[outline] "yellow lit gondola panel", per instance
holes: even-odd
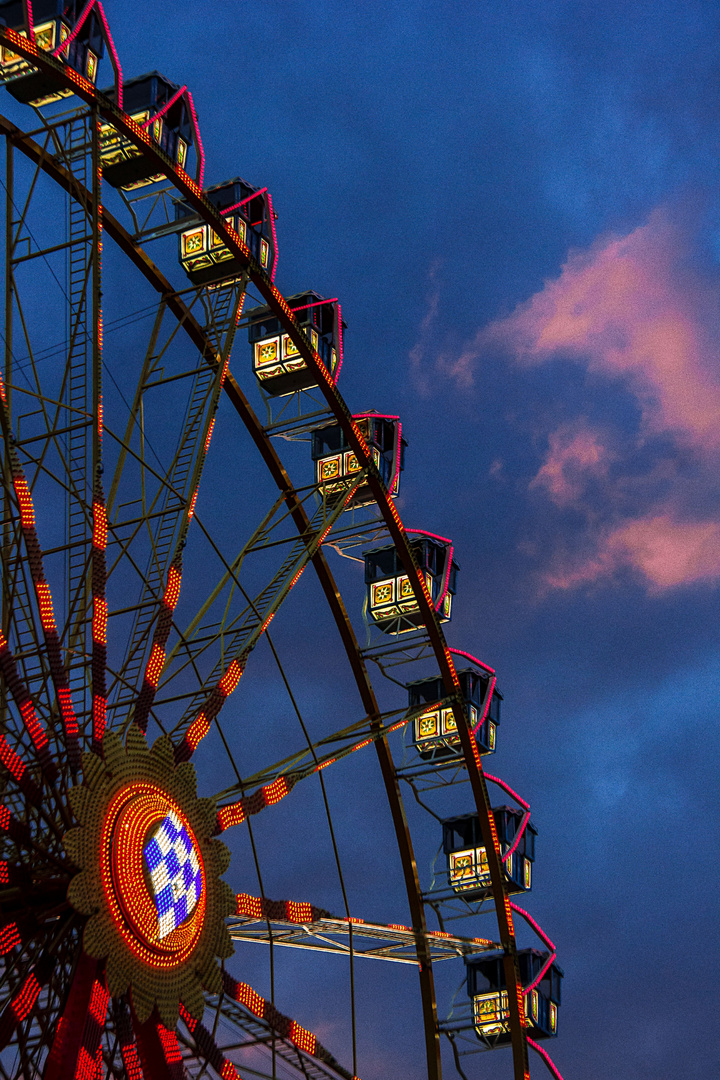
[[[498,952],[487,956],[466,958],[467,988],[472,1008],[473,1025],[478,1037],[492,1046],[509,1044],[511,1040],[508,997],[502,953]],[[554,961],[533,989],[524,995],[524,1010],[528,1034],[537,1041],[557,1035],[557,1015],[561,1000],[561,982],[564,972]],[[550,954],[534,949],[523,949],[518,952],[521,986],[530,987],[541,972]]]
[[[6,83],[9,93],[22,103],[43,106],[71,95],[71,90],[59,90],[55,79],[33,67],[8,48],[0,47],[0,75]],[[84,0],[33,0],[32,9],[35,43],[40,50],[51,53],[70,37],[85,6]],[[92,82],[96,82],[99,61],[105,52],[100,18],[93,8],[83,21],[75,37],[58,55],[58,59]],[[26,37],[27,33],[25,5],[19,0],[6,0],[0,4],[0,21]]]
[[[125,81],[123,89],[123,109],[137,123],[146,129],[156,144],[178,167],[186,168],[188,150],[193,144],[193,128],[187,100],[184,95],[177,98],[163,114],[163,109],[181,88],[156,71]],[[125,190],[137,189],[162,179],[162,174],[155,173],[153,165],[136,146],[119,133],[112,125],[105,123],[101,127],[101,160],[104,178],[111,186]],[[113,86],[102,91],[111,100],[115,100],[116,92]]]
[[[206,189],[204,194],[217,209],[229,227],[237,233],[240,241],[248,247],[253,258],[269,274],[275,266],[275,247],[271,201],[266,189],[256,189],[240,178],[236,178]],[[245,266],[244,260],[238,261],[219,235],[209,226],[198,219],[188,204],[179,200],[175,207],[176,222],[188,222],[179,234],[179,259],[192,283],[201,284],[226,279],[238,274]],[[279,359],[279,345],[276,341],[275,359]]]
[[[443,820],[443,849],[447,859],[448,882],[451,889],[468,900],[483,900],[491,894],[491,881],[486,850],[482,840],[478,815],[472,813]],[[537,830],[529,820],[516,846],[515,841],[523,819],[522,810],[503,805],[492,809],[500,846],[501,856],[508,856],[503,862],[506,885],[510,895],[529,891],[532,884],[532,867],[535,857],[535,842]]]
[[[500,720],[501,694],[495,687],[484,720],[485,701],[490,685],[489,673],[471,668],[464,668],[457,671],[470,729],[474,736],[481,755],[494,752],[496,745],[496,733]],[[413,723],[413,742],[419,755],[427,760],[445,760],[461,753],[459,736],[452,708],[435,706],[415,719]],[[426,704],[437,703],[445,694],[442,678],[437,676],[408,683],[409,708],[414,711]]]
[[[418,603],[410,580],[401,563],[394,546],[369,550],[364,552],[367,614],[368,619],[386,634],[396,635],[413,631],[423,624]],[[457,565],[452,557],[452,546],[449,541],[423,535],[410,543],[415,561],[424,577],[428,592],[442,623],[451,620],[452,600],[456,590]],[[391,590],[385,587],[391,585]]]
[[[312,432],[311,453],[315,466],[315,481],[322,486],[327,495],[346,491],[353,483],[360,466],[355,453],[351,450],[340,425],[335,424],[316,429]],[[371,450],[373,461],[389,493],[394,497],[399,491],[400,474],[404,466],[404,454],[406,443],[401,434],[401,426],[398,418],[367,413],[353,417],[356,423]],[[368,484],[364,481],[356,490],[347,505],[347,509],[375,502]]]
[[[314,387],[317,381],[288,335],[282,333],[278,319],[273,316],[267,306],[252,309],[247,312],[249,341],[252,349],[253,372],[264,392],[271,396],[282,396]],[[298,326],[304,333],[308,343],[334,380],[337,376],[342,343],[342,333],[346,325],[341,319],[337,300],[328,301],[313,290],[286,298]]]

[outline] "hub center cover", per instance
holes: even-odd
[[[202,893],[202,874],[197,850],[188,831],[174,811],[170,811],[158,827],[153,830],[143,852],[158,915],[158,939],[161,940],[182,924],[194,910]]]

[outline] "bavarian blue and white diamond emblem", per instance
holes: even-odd
[[[161,940],[183,923],[195,908],[200,897],[202,886],[202,878],[198,856],[188,832],[174,812],[170,811],[164,819],[156,828],[144,848],[144,858],[150,875],[152,892],[158,915],[158,939]]]

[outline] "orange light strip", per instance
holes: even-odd
[[[337,1063],[332,1055],[322,1046],[313,1033],[303,1027],[295,1021],[279,1012],[272,1003],[263,998],[247,984],[235,981],[227,972],[223,972],[223,983],[225,993],[252,1013],[266,1022],[281,1037],[286,1039],[303,1052],[336,1068]],[[359,1080],[356,1076],[352,1080]]]
[[[19,675],[14,657],[2,632],[0,632],[0,670],[19,710],[44,772],[53,780],[57,777],[57,770],[50,756],[48,736],[37,716],[25,684]]]
[[[236,915],[259,920],[263,919],[274,921],[296,923],[300,925],[307,925],[329,916],[329,912],[308,903],[291,901],[273,901],[263,897],[255,897],[249,894],[242,893],[236,895]]]
[[[236,802],[222,808],[217,815],[216,833],[224,832],[228,828],[244,821],[247,817],[258,813],[268,806],[276,804],[292,790],[295,780],[288,776],[280,776],[270,784],[261,788],[250,796],[242,798]]]
[[[28,1015],[34,1006],[41,991],[41,986],[34,972],[31,972],[25,980],[22,986],[10,1003],[10,1007],[18,1023],[22,1022]]]
[[[8,770],[17,782],[23,792],[30,801],[37,805],[41,798],[41,792],[37,785],[28,771],[23,761],[7,742],[5,735],[0,735],[0,761]]]
[[[106,594],[107,571],[106,566],[106,553],[108,529],[106,508],[102,488],[98,482],[93,504],[92,566],[92,599],[93,603],[92,632],[91,682],[92,696],[92,739],[94,747],[98,749],[105,731],[106,723],[107,697],[106,669],[107,657],[107,631],[108,609]]]
[[[235,691],[246,666],[248,654],[243,654],[232,661],[220,679],[216,687],[209,694],[202,709],[191,724],[182,740],[175,748],[175,762],[178,763],[189,760],[202,739],[207,735],[213,721],[220,711],[228,697]]]
[[[35,590],[51,674],[59,706],[68,757],[72,770],[77,771],[80,767],[79,730],[71,699],[67,675],[61,656],[60,645],[54,613],[52,595],[44,574],[42,554],[36,531],[34,504],[16,451],[10,447],[10,460],[13,484],[17,499],[30,572]]]
[[[179,598],[182,579],[182,560],[179,551],[169,568],[167,582],[154,632],[152,648],[147,662],[142,686],[136,703],[133,719],[143,732],[146,731],[160,676],[166,660],[166,648],[172,625],[174,611]]]
[[[26,823],[19,821],[10,811],[6,805],[0,803],[0,832],[5,832],[14,840],[18,843],[26,843],[30,838],[30,830]]]
[[[240,1076],[234,1066],[222,1053],[208,1030],[190,1014],[181,1001],[179,1009],[180,1015],[194,1039],[200,1053],[206,1061],[220,1076],[224,1080],[241,1080]]]
[[[12,923],[5,926],[0,931],[0,955],[5,956],[14,948],[21,944],[22,940],[16,923]]]
[[[52,962],[46,952],[34,968],[27,976],[15,996],[7,1003],[0,1016],[0,1051],[6,1047],[16,1027],[29,1016],[37,1001],[42,988],[47,981],[52,968]]]

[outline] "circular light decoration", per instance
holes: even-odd
[[[224,920],[234,909],[234,895],[220,877],[229,864],[229,850],[212,835],[216,826],[215,801],[197,798],[195,769],[190,763],[175,764],[172,743],[163,735],[150,748],[138,726],[131,725],[124,746],[117,733],[107,732],[102,743],[102,756],[92,752],[83,756],[84,783],[70,790],[70,804],[80,826],[67,832],[64,841],[68,855],[79,869],[68,890],[68,900],[77,911],[88,916],[82,945],[91,957],[105,960],[108,991],[113,997],[130,992],[133,1008],[143,1023],[156,1007],[164,1026],[173,1028],[177,1022],[180,1002],[194,1018],[201,1019],[204,1009],[203,991],[220,993],[221,977],[217,959],[230,956],[234,950]]]

